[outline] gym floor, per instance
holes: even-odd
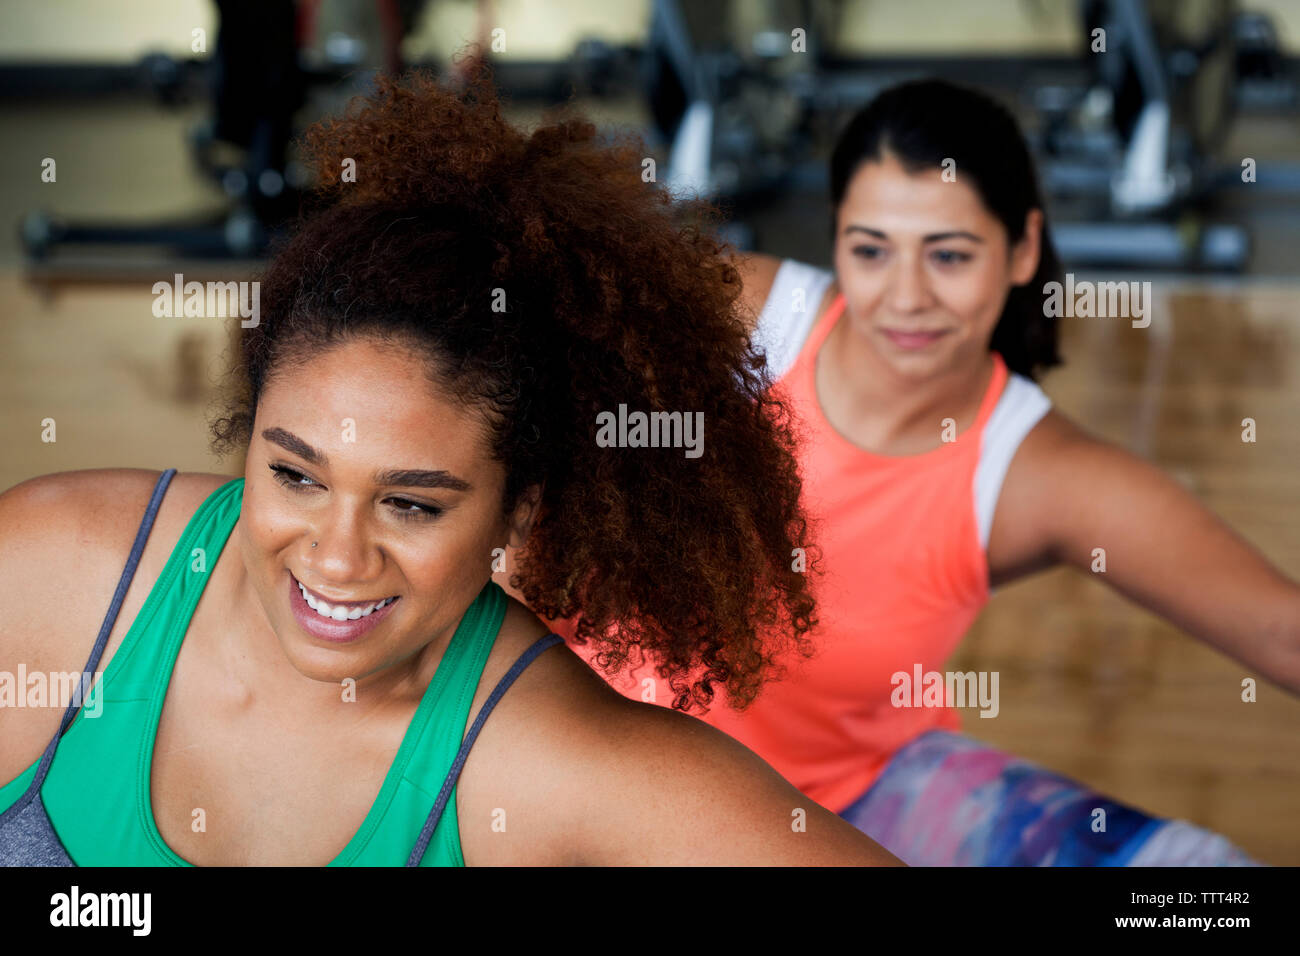
[[[30,281],[12,226],[24,212],[40,208],[80,218],[127,217],[146,220],[222,207],[222,196],[191,167],[183,148],[185,130],[201,116],[198,107],[166,112],[136,99],[106,99],[75,105],[0,103],[0,223],[0,304],[0,488],[49,471],[121,466],[238,472],[240,462],[215,460],[207,449],[206,417],[237,326],[219,319],[153,318],[151,284],[182,269],[160,259],[143,270],[116,269],[53,285]],[[1261,680],[1254,704],[1241,702],[1241,680],[1254,674],[1116,595],[1097,577],[1061,570],[1040,575],[998,592],[949,666],[955,669],[1000,672],[1001,713],[991,721],[967,711],[966,731],[1151,812],[1189,820],[1223,833],[1265,863],[1300,866],[1300,700]],[[1172,473],[1289,576],[1300,579],[1300,489],[1294,480],[1300,456],[1300,326],[1295,315],[1300,286],[1294,262],[1300,216],[1246,196],[1233,213],[1251,226],[1257,249],[1250,274],[1232,281],[1107,273],[1106,279],[1152,279],[1159,304],[1149,329],[1107,319],[1068,319],[1062,324],[1065,366],[1045,376],[1044,388],[1059,408],[1090,430],[1142,455]],[[825,263],[825,202],[793,194],[755,223],[762,251]],[[1236,131],[1254,150],[1264,141],[1275,159],[1300,157],[1300,131],[1293,122],[1267,122]],[[635,103],[592,103],[591,115],[601,122],[646,123]],[[41,183],[34,173],[44,156],[58,157],[58,183]],[[40,441],[41,420],[57,420],[57,443]],[[1257,442],[1241,441],[1241,419],[1258,422]],[[520,108],[514,118],[533,122],[538,112]]]

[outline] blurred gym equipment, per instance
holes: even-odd
[[[821,31],[814,26],[826,7],[807,0],[775,0],[757,7],[758,17],[741,17],[742,4],[731,2],[707,5],[654,0],[646,56],[649,104],[660,136],[671,141],[671,159],[666,181],[670,188],[715,198],[738,198],[783,185],[793,165],[806,157],[812,144],[807,123],[813,104],[815,71],[806,68],[819,62]],[[791,58],[792,45],[803,40],[805,55]],[[792,37],[790,24],[799,24],[807,31],[803,38]]]
[[[1090,84],[1079,90],[1039,87],[1035,101],[1043,114],[1040,163],[1045,191],[1067,211],[1052,232],[1062,257],[1075,263],[1176,268],[1196,267],[1234,271],[1244,266],[1250,247],[1245,228],[1212,219],[1212,202],[1217,191],[1231,185],[1215,153],[1235,115],[1235,0],[1087,0],[1081,4],[1086,62],[1090,65]]]
[[[825,150],[845,117],[893,82],[934,74],[987,87],[1017,104],[1040,165],[1056,245],[1069,265],[1236,272],[1248,266],[1251,243],[1245,216],[1228,214],[1224,200],[1242,188],[1242,158],[1218,155],[1241,112],[1294,112],[1298,85],[1267,15],[1239,11],[1236,0],[1078,0],[1081,55],[1039,76],[1031,59],[959,66],[960,57],[844,58],[830,44],[848,6],[841,0],[719,0],[708,4],[651,0],[644,46],[616,46],[595,37],[582,38],[568,59],[542,62],[502,60],[493,67],[510,98],[557,102],[571,95],[643,99],[650,119],[647,140],[664,155],[658,181],[676,197],[700,196],[720,203],[729,214],[724,236],[743,248],[755,247],[755,219],[787,196],[825,190]],[[376,70],[400,67],[400,47],[427,0],[270,0],[254,5],[218,0],[221,26],[212,62],[153,55],[141,63],[150,87],[163,104],[183,102],[207,67],[213,104],[212,118],[192,132],[189,147],[204,176],[220,185],[228,203],[218,216],[176,223],[78,223],[35,211],[25,218],[21,230],[30,259],[48,270],[62,248],[159,247],[166,256],[213,261],[263,256],[280,222],[297,211],[308,183],[292,161],[289,144],[312,106],[317,114],[342,105],[345,95],[363,91]],[[1293,202],[1300,193],[1300,167],[1271,161],[1258,171],[1251,189]],[[329,29],[315,29],[317,18],[330,18]]]
[[[378,38],[369,50],[356,32],[331,31],[319,50],[309,45],[321,6],[320,0],[297,4],[290,0],[261,0],[253,5],[239,0],[214,0],[221,18],[208,80],[212,116],[191,130],[188,144],[196,164],[206,177],[219,184],[229,204],[221,214],[152,223],[87,223],[63,220],[40,210],[26,215],[20,227],[25,249],[35,262],[49,261],[61,247],[160,249],[165,255],[198,260],[253,259],[263,254],[282,223],[297,212],[307,182],[288,160],[289,145],[295,132],[294,119],[312,86],[365,82],[367,68],[400,69],[400,41],[418,16],[425,0],[381,0],[371,5],[378,15],[372,19]],[[145,56],[140,67],[160,104],[176,106],[193,94],[186,65],[160,53]]]
[[[1033,85],[1028,104],[1040,122],[1032,139],[1053,211],[1053,239],[1069,264],[1236,271],[1248,264],[1249,234],[1241,224],[1215,218],[1215,204],[1223,192],[1242,186],[1242,157],[1221,159],[1217,153],[1239,109],[1293,105],[1296,81],[1287,74],[1270,21],[1260,13],[1241,14],[1234,0],[1083,0],[1079,4],[1083,43],[1080,81]],[[836,0],[745,4],[733,0],[702,8],[672,0],[654,0],[647,50],[648,96],[658,133],[671,143],[667,183],[677,190],[731,203],[737,214],[730,228],[744,242],[746,206],[779,188],[823,185],[822,161],[813,154],[814,129],[828,130],[827,117],[855,109],[888,84],[923,73],[944,74],[943,64],[901,73],[890,64],[846,63],[832,59],[820,42],[839,9]],[[1272,164],[1256,183],[1293,197],[1300,193],[1300,170]],[[807,25],[807,56],[790,58],[791,23]],[[758,16],[739,16],[745,6]]]
[[[251,5],[234,0],[215,0],[221,16],[212,69],[213,120],[192,132],[190,145],[200,169],[220,183],[231,205],[221,216],[148,224],[125,223],[95,224],[62,221],[43,212],[29,213],[22,223],[22,236],[29,255],[42,261],[64,246],[109,246],[160,247],[175,256],[206,259],[249,258],[263,252],[276,224],[296,207],[297,191],[286,179],[286,153],[291,134],[291,120],[304,98],[305,80],[297,59],[297,22],[291,0],[269,0]],[[181,66],[165,56],[154,55],[146,59],[157,96],[166,105],[182,101]],[[220,141],[240,149],[244,160],[236,165],[215,160],[215,147]]]

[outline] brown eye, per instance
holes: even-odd
[[[394,512],[404,519],[415,519],[415,520],[436,518],[442,513],[442,509],[400,498],[388,499],[394,506]]]
[[[278,483],[287,487],[301,488],[317,486],[315,482],[302,473],[283,465],[271,464],[269,467]]]

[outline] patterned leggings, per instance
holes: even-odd
[[[1260,865],[1223,837],[1184,821],[1156,818],[1102,796],[1065,777],[961,735],[946,731],[930,731],[900,749],[871,788],[840,815],[911,866],[1253,866]]]

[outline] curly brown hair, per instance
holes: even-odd
[[[732,707],[746,707],[791,650],[807,657],[816,609],[807,574],[793,568],[796,548],[806,549],[809,570],[819,570],[800,496],[791,413],[771,395],[764,359],[751,348],[738,301],[742,283],[727,246],[709,228],[721,215],[706,202],[674,206],[671,197],[641,176],[647,152],[639,136],[625,132],[601,144],[595,126],[563,105],[529,135],[505,122],[490,69],[482,65],[457,92],[420,71],[378,80],[373,93],[353,101],[341,118],[318,123],[304,134],[304,155],[318,177],[320,204],[279,245],[261,281],[261,322],[243,333],[233,399],[212,427],[218,452],[247,444],[258,398],[274,369],[356,336],[378,337],[420,349],[447,395],[483,413],[507,476],[503,507],[509,514],[528,488],[541,489],[540,508],[511,580],[532,610],[547,620],[576,619],[576,642],[596,641],[598,663],[609,675],[652,655],[678,709],[708,708],[720,681]],[[681,448],[608,449],[596,443],[597,416],[622,404],[633,410],[703,412],[709,434],[699,458],[686,458]],[[355,182],[339,177],[347,158],[355,161]]]

